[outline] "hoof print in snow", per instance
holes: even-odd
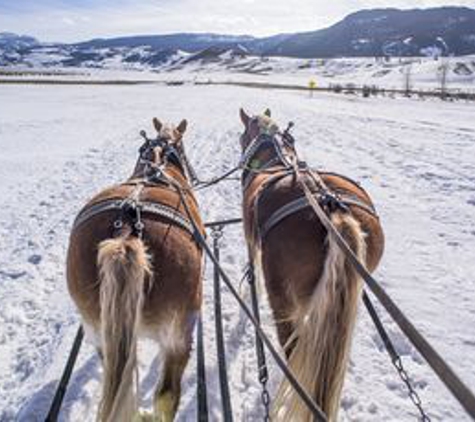
[[[373,415],[378,413],[378,408],[377,404],[373,403],[372,403],[368,406],[367,411],[368,409],[368,413],[373,414]]]
[[[41,261],[42,260],[42,256],[38,254],[33,254],[28,258],[28,262],[34,265],[38,265]]]
[[[345,410],[348,410],[355,406],[358,402],[357,398],[353,396],[347,397],[349,396],[344,396],[342,399],[341,404],[341,408]]]
[[[19,377],[22,381],[26,379],[30,376],[33,371],[33,367],[30,361],[26,359],[21,359],[18,363],[15,368],[15,373],[20,376]]]
[[[0,277],[2,277],[10,279],[15,280],[24,276],[27,274],[26,271],[12,272],[8,272],[0,270]]]

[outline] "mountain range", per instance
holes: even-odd
[[[137,64],[157,67],[178,57],[181,53],[190,54],[199,53],[207,59],[227,51],[235,55],[276,56],[311,58],[378,56],[455,56],[475,54],[475,10],[464,7],[441,7],[426,9],[400,10],[392,8],[365,10],[350,14],[339,22],[327,28],[309,32],[276,35],[262,38],[215,34],[177,33],[179,34],[134,36],[106,39],[95,39],[75,44],[55,43],[42,43],[31,37],[5,33],[0,34],[0,65],[40,63],[50,65],[101,67],[103,62],[112,61],[120,55],[120,60],[129,65]],[[46,63],[40,61],[46,57]]]

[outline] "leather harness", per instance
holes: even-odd
[[[272,175],[266,181],[255,200],[256,208],[270,187],[287,177],[295,175],[295,171],[304,171],[313,173],[313,183],[316,188],[315,197],[329,214],[338,209],[346,212],[350,211],[350,206],[357,206],[375,217],[379,218],[375,208],[371,203],[367,203],[357,196],[346,191],[327,188],[321,176],[335,176],[341,178],[358,187],[362,192],[366,194],[365,190],[356,182],[345,176],[331,172],[323,172],[309,169],[308,165],[304,162],[299,161],[297,170],[291,165],[278,140],[274,136],[264,133],[256,137],[244,151],[241,165],[250,172],[243,176],[243,189],[246,190],[252,182],[252,176],[256,173],[268,173]],[[311,206],[303,194],[274,211],[258,229],[260,240],[264,239],[271,230],[288,217]],[[271,142],[278,155],[257,168],[248,167],[254,156],[263,146],[268,146]],[[293,147],[294,140],[287,131],[281,135],[285,143]]]
[[[192,235],[194,234],[193,226],[187,217],[175,209],[166,205],[154,202],[141,201],[135,205],[140,211],[142,213],[158,216],[164,218],[179,227],[187,231]],[[122,212],[124,209],[124,199],[111,199],[96,203],[83,209],[76,218],[73,225],[73,230],[77,228],[90,219],[105,212],[113,211]]]
[[[114,229],[116,233],[120,231],[125,220],[132,228],[132,235],[142,237],[143,224],[141,220],[142,214],[154,215],[165,219],[174,225],[186,231],[191,235],[195,235],[194,227],[190,219],[174,207],[158,202],[140,200],[140,193],[144,187],[168,186],[182,189],[174,179],[167,175],[161,167],[154,167],[150,159],[150,151],[158,145],[164,148],[164,157],[178,165],[183,172],[184,167],[180,160],[183,156],[177,152],[175,147],[168,144],[166,140],[158,137],[152,140],[147,138],[143,131],[142,135],[145,139],[145,144],[139,149],[139,162],[149,164],[145,169],[143,178],[133,179],[119,186],[130,185],[136,187],[127,198],[110,198],[86,205],[80,212],[73,223],[73,231],[92,218],[105,212],[116,211],[118,216],[114,223]]]

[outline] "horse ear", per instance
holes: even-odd
[[[265,112],[264,110],[264,115],[270,118],[271,116],[271,110],[268,108],[266,108]]]
[[[250,119],[250,118],[244,110],[243,108],[240,108],[240,117],[243,124],[247,127],[248,123]]]
[[[182,135],[183,135],[187,128],[187,120],[185,119],[183,119],[177,127],[177,131]]]
[[[153,118],[153,124],[157,132],[160,133],[161,129],[163,125],[157,118]]]

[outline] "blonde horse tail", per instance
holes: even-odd
[[[121,237],[104,241],[99,245],[98,260],[99,278],[100,276],[101,342],[104,370],[102,395],[99,407],[98,420],[102,422],[131,421],[138,409],[137,394],[138,373],[137,368],[137,341],[142,307],[144,299],[144,285],[146,278],[151,275],[149,259],[145,246],[140,239],[133,237]]]
[[[327,250],[322,273],[317,285],[308,303],[298,310],[293,319],[294,331],[289,341],[294,347],[289,358],[289,364],[298,379],[326,414],[329,421],[336,421],[344,379],[350,352],[352,335],[357,315],[357,309],[363,282],[336,242],[334,235],[329,233],[327,237]],[[278,391],[274,406],[275,420],[313,421],[312,416],[305,405],[295,393],[290,385],[284,381]],[[349,214],[334,213],[331,218],[332,222],[363,264],[366,262],[366,249],[365,236],[358,222]]]

